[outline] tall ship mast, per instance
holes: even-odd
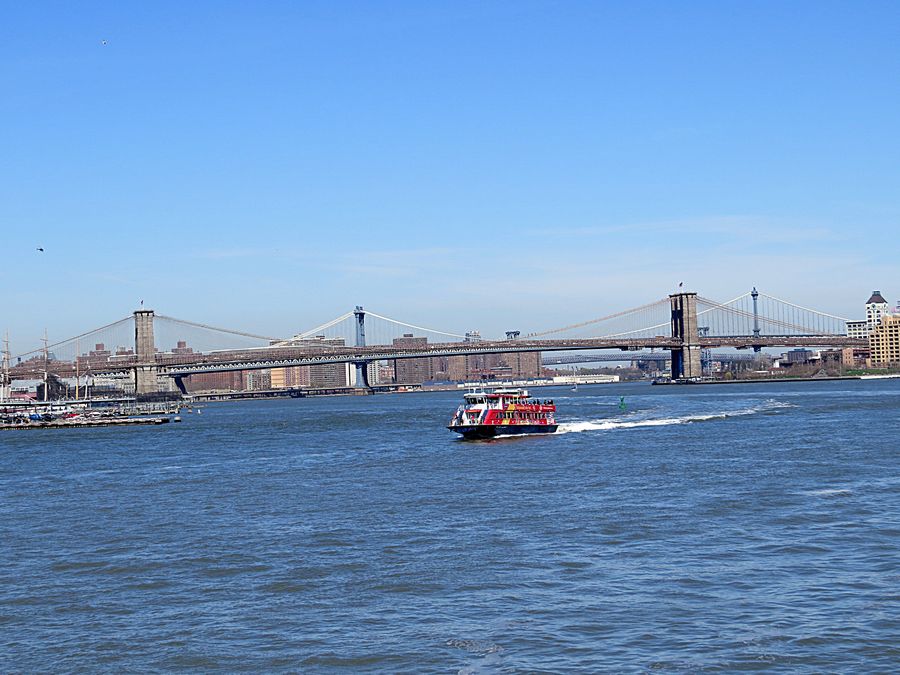
[[[10,363],[9,339],[8,331],[5,335],[2,356],[2,372],[0,372],[0,401],[8,400],[11,396]]]

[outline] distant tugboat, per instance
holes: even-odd
[[[518,389],[498,389],[491,392],[469,392],[464,395],[464,404],[459,407],[447,428],[462,435],[465,439],[488,439],[503,435],[512,435],[538,433],[553,433],[559,428],[555,420],[556,407],[552,400],[543,401],[530,399],[527,391]]]

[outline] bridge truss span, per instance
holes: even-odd
[[[689,292],[674,293],[667,298],[586,321],[519,337],[518,331],[510,331],[506,340],[483,339],[477,331],[460,332],[430,329],[413,322],[399,321],[377,312],[366,312],[361,306],[308,330],[284,339],[244,330],[223,329],[207,323],[173,318],[142,309],[130,317],[24,354],[10,370],[15,377],[45,377],[51,372],[62,377],[132,372],[139,392],[156,387],[157,375],[181,378],[192,374],[343,363],[356,363],[358,376],[368,362],[499,353],[599,350],[639,351],[646,348],[668,350],[672,355],[673,375],[693,378],[700,370],[699,350],[712,348],[759,349],[774,347],[865,347],[866,340],[847,337],[847,320],[833,314],[820,312],[754,290],[723,303]],[[357,385],[367,385],[358,377]]]

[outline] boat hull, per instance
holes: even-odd
[[[464,439],[475,440],[480,440],[506,436],[529,434],[545,434],[557,432],[559,424],[543,424],[541,425],[453,425],[446,428],[462,435]]]

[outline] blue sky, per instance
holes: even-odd
[[[0,322],[18,346],[33,346],[47,326],[53,341],[117,319],[135,310],[140,300],[163,314],[267,334],[290,335],[362,304],[386,315],[453,331],[537,330],[585,320],[663,297],[680,282],[710,298],[730,299],[755,285],[774,295],[843,315],[857,316],[873,287],[900,300],[896,247],[900,208],[900,5],[895,2],[517,2],[307,2],[1,3],[0,8],[0,283],[4,289]]]

